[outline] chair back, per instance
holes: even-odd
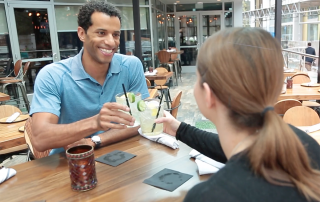
[[[26,121],[25,126],[24,135],[26,143],[27,143],[28,147],[33,155],[35,159],[37,159],[49,156],[49,154],[51,150],[47,150],[43,152],[40,152],[34,149],[32,145],[33,140],[32,125],[32,119],[31,117]]]
[[[127,53],[126,51],[126,55],[133,55],[131,51],[128,51]]]
[[[161,86],[165,85],[167,81],[165,79],[163,80],[154,80],[154,83],[159,86]],[[161,73],[165,73],[169,71],[167,69],[162,67],[159,67],[155,69],[158,71],[156,72]]]
[[[291,124],[295,126],[311,126],[320,123],[320,119],[317,113],[312,109],[308,107],[302,106],[297,106],[289,109],[285,112],[283,119],[285,122]]]
[[[157,55],[160,62],[162,64],[168,63],[170,60],[170,52],[169,54],[166,50],[163,50],[159,51]]]
[[[11,116],[13,113],[18,112],[21,114],[22,114],[21,110],[18,108],[14,106],[10,105],[0,105],[0,118],[3,118]]]
[[[30,65],[30,61],[29,61],[25,63],[23,70],[23,77],[25,75],[28,70]]]
[[[175,118],[177,117],[178,109],[180,105],[180,100],[182,95],[182,91],[179,91],[175,98],[173,100],[171,106],[171,115]]]
[[[22,67],[22,60],[19,60],[15,63],[14,68],[14,73],[16,77],[18,77]]]
[[[146,83],[148,88],[151,87],[151,83],[149,79],[146,78]]]
[[[173,53],[170,54],[171,58],[170,56],[171,61],[175,61],[177,59],[178,55],[179,54]],[[177,51],[176,47],[171,47],[171,50],[173,50]]]
[[[293,107],[298,106],[302,106],[302,104],[299,100],[291,99],[287,99],[279,101],[274,105],[274,109],[276,113],[282,116],[284,115],[287,110]]]
[[[11,57],[7,63],[7,64],[6,68],[5,73],[7,77],[10,77],[12,72],[13,66],[13,60]]]
[[[306,74],[302,73],[298,73],[292,76],[293,82],[293,84],[298,84],[307,83],[311,82],[311,81],[310,77]]]

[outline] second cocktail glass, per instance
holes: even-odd
[[[137,92],[127,92],[127,96],[129,101],[129,105],[131,110],[132,115],[135,119],[135,122],[133,127],[140,125],[140,116],[139,112],[137,108],[137,104],[141,99],[141,93]],[[120,93],[115,96],[117,104],[118,103],[127,106],[126,102],[126,98],[124,94],[125,93]],[[129,114],[129,112],[124,112],[127,113]],[[130,127],[132,126],[127,126]]]
[[[144,102],[144,106],[142,110],[141,107],[141,103],[140,106],[140,120],[142,133],[147,136],[154,136],[158,135],[163,132],[163,124],[155,124],[155,120],[156,118],[161,117],[163,117],[163,102],[161,105],[159,113],[157,117],[160,101],[159,99],[145,99]]]

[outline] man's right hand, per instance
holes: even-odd
[[[110,129],[122,129],[127,128],[126,125],[132,126],[134,125],[135,119],[131,116],[130,115],[123,112],[124,111],[129,112],[130,109],[126,106],[113,102],[111,103],[105,103],[101,109],[98,115],[96,115],[97,127],[101,130],[105,131]],[[121,110],[123,111],[118,111]]]

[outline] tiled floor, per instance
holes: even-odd
[[[193,73],[182,74],[182,79],[178,80],[179,86],[174,86],[170,88],[170,92],[172,99],[175,97],[180,90],[182,91],[181,104],[178,111],[177,119],[185,122],[192,125],[197,125],[201,128],[205,129],[209,131],[215,131],[215,130],[210,123],[208,124],[205,118],[201,114],[198,109],[195,99],[193,95],[193,87],[196,81],[196,75]],[[25,154],[20,154],[18,155],[14,155],[12,159],[7,159],[0,164],[8,167],[25,162],[27,158]],[[28,89],[31,86],[27,86]],[[28,83],[25,85],[29,85]]]

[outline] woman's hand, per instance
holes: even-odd
[[[176,136],[177,129],[178,129],[181,123],[172,116],[169,112],[165,111],[164,112],[164,117],[156,119],[155,121],[158,125],[158,123],[163,123],[163,128],[164,132],[170,135],[175,136]]]

